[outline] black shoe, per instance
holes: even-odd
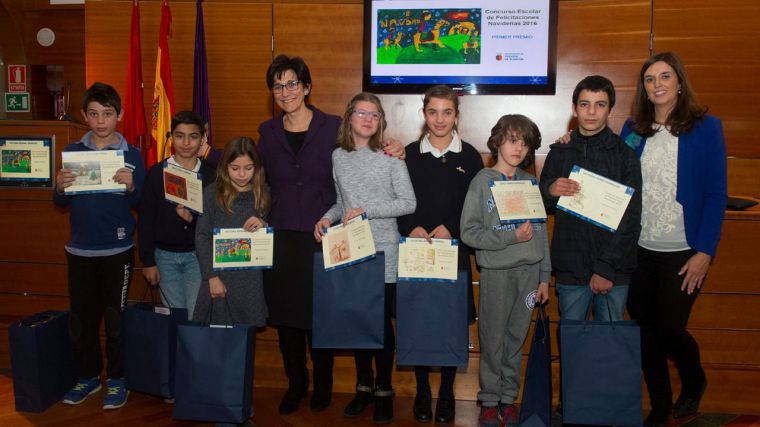
[[[372,388],[369,386],[357,385],[357,391],[355,396],[344,409],[344,416],[351,418],[360,416],[364,411],[373,401]]]
[[[377,388],[374,393],[374,405],[373,422],[376,424],[390,424],[393,420],[393,397],[395,393],[393,389],[381,389]]]
[[[455,400],[451,398],[439,398],[436,406],[435,417],[435,424],[440,425],[447,425],[451,424],[454,420],[455,416]]]
[[[667,405],[663,405],[659,407],[657,405],[653,405],[652,409],[648,415],[645,419],[643,425],[645,427],[664,427],[670,414],[672,407],[672,405],[668,403]]]
[[[706,379],[705,381],[704,379],[697,392],[689,392],[683,388],[673,408],[673,418],[680,418],[695,414],[699,408],[701,400],[705,392],[707,385]]]
[[[417,394],[415,398],[413,408],[413,412],[415,419],[419,422],[427,422],[431,421],[433,415],[432,410],[431,396],[427,395]]]
[[[302,399],[306,398],[308,387],[308,383],[303,387],[289,387],[282,399],[279,406],[279,415],[288,415],[297,411],[300,405]]]
[[[324,391],[317,391],[315,390],[312,395],[310,404],[310,408],[312,412],[319,412],[323,411],[329,407],[332,398],[332,394],[330,390]]]

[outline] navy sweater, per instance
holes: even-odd
[[[70,196],[53,191],[53,200],[56,205],[63,207],[70,207],[70,218],[71,236],[67,248],[89,251],[107,251],[119,248],[128,248],[134,245],[133,235],[136,221],[130,210],[137,207],[145,175],[142,157],[138,149],[128,144],[121,134],[116,133],[120,141],[104,149],[124,150],[125,166],[133,171],[134,192],[128,193],[106,193],[84,194]],[[93,132],[88,132],[81,140],[64,148],[65,152],[95,151],[89,141]]]
[[[165,199],[163,177],[163,170],[167,160],[153,166],[148,172],[139,206],[139,222],[138,227],[139,253],[143,266],[148,267],[156,265],[154,254],[156,248],[173,252],[188,252],[195,249],[195,234],[197,219],[197,215],[193,213],[193,221],[189,224],[176,214],[176,205]],[[216,169],[203,160],[199,171],[201,175],[203,189],[215,181]]]

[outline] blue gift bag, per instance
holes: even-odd
[[[223,423],[244,423],[251,415],[253,374],[255,346],[255,328],[250,325],[235,324],[221,325],[210,325],[188,321],[179,323],[177,331],[175,401],[172,418]]]
[[[49,407],[62,399],[64,394],[75,385],[76,377],[74,370],[69,333],[69,313],[64,311],[45,311],[20,320],[11,324],[8,329],[11,366],[16,410],[27,412],[43,412]]]
[[[127,307],[123,311],[124,333],[124,346],[123,361],[126,387],[131,390],[171,398],[174,394],[175,366],[175,355],[177,339],[177,322],[187,321],[187,310],[174,308],[170,309],[161,307],[157,309],[152,303],[138,303]]]
[[[396,286],[397,365],[448,366],[466,367],[468,360],[469,335],[468,330],[468,294],[467,273],[459,270],[457,282],[402,280]]]
[[[521,427],[547,427],[551,425],[552,380],[551,357],[550,322],[543,306],[539,304],[535,321],[534,332],[526,368],[519,422]]]
[[[313,295],[313,317],[312,344],[314,348],[381,349],[384,345],[385,260],[384,253],[380,252],[372,259],[340,269],[325,271],[322,252],[314,252]]]
[[[583,321],[560,319],[560,334],[563,419],[563,423],[576,424],[631,426],[638,426],[642,424],[642,405],[640,331],[635,321]]]

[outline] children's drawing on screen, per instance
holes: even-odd
[[[481,9],[458,9],[382,9],[378,11],[377,34],[377,64],[480,64]]]

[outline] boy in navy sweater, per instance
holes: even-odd
[[[186,308],[191,319],[201,281],[201,272],[195,252],[195,229],[198,215],[190,211],[184,206],[171,203],[165,199],[163,173],[166,164],[170,163],[201,174],[203,188],[215,181],[216,169],[196,156],[205,136],[203,118],[193,111],[180,111],[173,117],[171,124],[171,133],[174,155],[160,163],[156,164],[148,171],[139,206],[139,252],[143,267],[142,272],[148,284],[155,286],[160,284],[162,300],[166,306],[174,308]]]
[[[119,96],[110,85],[95,82],[86,92],[81,113],[91,129],[81,140],[65,147],[64,152],[78,152],[108,150],[123,151],[125,167],[118,169],[113,178],[114,182],[125,185],[126,192],[67,195],[63,191],[77,180],[73,170],[64,168],[57,172],[53,199],[56,205],[70,208],[71,239],[65,247],[68,263],[68,284],[70,300],[70,332],[76,368],[79,379],[77,383],[64,397],[63,403],[76,405],[101,388],[100,379],[102,360],[99,337],[100,320],[105,317],[107,369],[107,391],[104,401],[104,409],[114,409],[125,405],[128,395],[123,379],[122,352],[122,309],[125,304],[134,264],[133,236],[135,220],[130,211],[137,203],[145,174],[142,157],[138,149],[128,144],[122,135],[115,131],[123,113]]]

